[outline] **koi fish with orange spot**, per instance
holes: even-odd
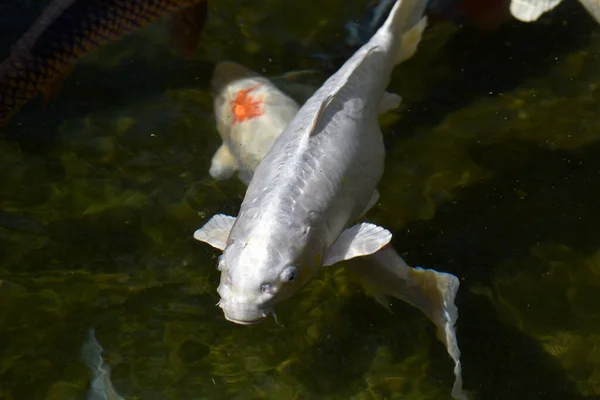
[[[297,103],[264,77],[234,62],[224,61],[217,64],[213,77],[212,84],[217,127],[223,142],[213,157],[209,173],[214,179],[228,179],[236,170],[240,179],[247,185],[250,181],[254,170],[274,141],[287,126],[298,111],[299,107]]]
[[[59,90],[61,84],[74,68],[78,60],[93,50],[106,44],[117,40],[166,16],[173,15],[170,28],[171,37],[184,56],[190,56],[198,43],[201,31],[207,16],[207,0],[53,0],[30,28],[13,48],[10,55],[0,66],[0,127],[6,124],[10,119],[25,103],[43,92],[45,105]]]

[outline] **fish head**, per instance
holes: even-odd
[[[301,260],[301,257],[295,257],[293,253],[282,247],[268,246],[255,238],[242,245],[235,243],[230,243],[219,259],[219,264],[218,268],[221,272],[220,284],[217,290],[221,298],[218,304],[224,313],[225,318],[234,323],[247,325],[257,323],[264,318],[272,315],[276,318],[274,310],[275,305],[290,297],[308,282],[313,275],[311,271],[317,270]]]
[[[211,85],[213,93],[217,93],[221,91],[236,82],[254,78],[261,78],[262,76],[258,73],[236,62],[228,60],[224,60],[217,63],[215,66],[211,80]]]

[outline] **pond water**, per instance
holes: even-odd
[[[277,310],[282,327],[270,319],[249,327],[227,322],[218,306],[217,251],[192,239],[192,233],[216,212],[236,215],[246,187],[236,179],[215,182],[208,174],[211,157],[219,146],[209,81],[215,62],[230,58],[270,77],[305,68],[319,69],[323,80],[344,62],[344,21],[362,16],[367,1],[218,0],[211,3],[207,23],[193,58],[183,58],[171,45],[162,20],[84,57],[45,109],[38,98],[28,103],[0,131],[0,374],[0,399],[84,399],[92,373],[81,361],[81,347],[93,326],[118,393],[128,399],[448,399],[453,380],[452,365],[430,322],[417,309],[394,299],[391,313],[358,290],[339,269],[330,268]],[[462,354],[464,387],[476,399],[600,399],[600,155],[600,28],[577,2],[566,2],[533,24],[510,21],[491,32],[447,22],[430,26],[414,58],[396,68],[389,90],[403,95],[403,109],[382,118],[387,153],[385,173],[379,185],[380,201],[366,217],[393,232],[392,244],[409,264],[451,273],[459,278],[457,335]],[[3,59],[47,3],[10,1],[0,7],[0,54]]]

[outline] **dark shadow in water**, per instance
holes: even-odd
[[[573,384],[565,375],[559,361],[551,356],[542,349],[538,342],[519,331],[500,322],[495,317],[496,313],[491,303],[480,296],[470,293],[463,289],[457,301],[460,314],[457,334],[461,349],[461,358],[466,389],[472,389],[478,392],[477,399],[494,400],[514,399],[519,400],[573,400],[586,398],[577,392]],[[435,348],[439,356],[433,366],[439,371],[434,375],[448,376],[447,372],[441,375],[443,365],[444,349],[439,346]],[[470,383],[478,384],[474,388]]]
[[[187,87],[195,87],[201,90],[206,90],[213,68],[213,64],[193,62],[174,58],[170,54],[156,58],[170,60],[158,66],[146,59],[133,59],[128,62],[124,62],[115,70],[102,69],[88,64],[78,65],[73,73],[66,80],[61,90],[48,106],[46,110],[42,109],[41,98],[32,99],[20,110],[0,132],[6,139],[16,141],[23,151],[35,153],[46,153],[51,150],[57,138],[59,125],[69,119],[78,117],[90,113],[123,109],[129,105],[164,94],[165,89],[175,89]]]
[[[562,57],[586,46],[589,42],[590,34],[598,29],[598,25],[587,13],[578,1],[565,1],[554,10],[544,15],[535,23],[522,23],[515,20],[507,23],[495,31],[488,32],[465,26],[445,44],[438,58],[439,62],[447,65],[451,71],[446,78],[437,83],[427,95],[417,103],[409,105],[409,109],[403,112],[403,117],[394,128],[403,135],[386,135],[386,147],[392,148],[394,141],[419,127],[436,125],[453,111],[467,107],[472,102],[484,97],[515,89],[525,80],[533,77],[545,75],[546,71]],[[420,56],[417,52],[415,60]]]
[[[53,147],[58,136],[57,127],[66,120],[97,111],[118,110],[144,99],[150,99],[154,96],[162,94],[167,88],[197,87],[205,91],[214,66],[210,63],[191,61],[175,57],[165,49],[152,60],[144,59],[134,55],[131,59],[123,60],[117,68],[109,70],[86,64],[78,63],[73,72],[67,77],[58,93],[50,102],[46,110],[43,109],[41,95],[29,101],[9,122],[6,126],[0,128],[0,137],[17,142],[23,151],[35,153],[48,153]],[[0,8],[0,63],[8,56],[12,47],[30,27],[43,10],[46,2],[39,2],[45,4],[29,4],[25,9],[15,6],[5,10]],[[130,41],[133,46],[134,34],[123,37],[120,41]],[[115,46],[118,42],[108,44],[102,47]]]
[[[399,248],[411,249],[406,261],[412,265],[422,265],[457,274],[467,280],[488,282],[493,268],[505,260],[527,256],[531,248],[538,243],[558,243],[574,248],[585,254],[591,253],[598,249],[597,228],[600,224],[598,173],[600,169],[600,141],[583,149],[551,151],[518,141],[489,146],[473,146],[469,153],[476,163],[492,172],[491,178],[457,192],[455,201],[439,205],[432,220],[410,222],[406,230],[394,233],[394,241]]]
[[[350,298],[337,314],[339,318],[326,328],[319,340],[303,353],[301,361],[293,365],[292,373],[307,386],[310,391],[320,395],[345,394],[352,395],[352,383],[361,379],[369,369],[378,348],[383,342],[390,347],[393,359],[400,362],[411,355],[416,342],[410,327],[410,323],[397,323],[397,321],[414,321],[420,311],[400,303],[396,306],[393,314],[361,293]]]
[[[476,163],[492,172],[490,179],[461,190],[454,201],[439,205],[432,220],[410,222],[406,230],[394,232],[395,247],[409,251],[405,258],[409,265],[419,265],[453,273],[462,278],[457,301],[460,314],[458,330],[467,389],[470,381],[478,383],[482,399],[578,399],[576,392],[565,376],[557,362],[541,350],[537,342],[496,320],[496,313],[487,299],[470,292],[470,283],[490,284],[494,268],[505,261],[528,256],[532,247],[539,243],[556,243],[571,247],[584,254],[591,254],[598,249],[597,228],[600,224],[598,173],[600,169],[600,141],[581,149],[550,151],[525,142],[514,141],[488,146],[475,145],[470,150],[470,155]],[[438,365],[436,374],[442,377],[448,374]],[[442,347],[436,349],[441,360],[445,357]]]
[[[564,373],[558,361],[546,353],[535,340],[515,329],[503,324],[495,318],[496,313],[488,300],[463,290],[458,299],[460,315],[458,331],[458,338],[462,353],[464,388],[478,393],[475,399],[496,400],[514,399],[519,400],[544,400],[582,399]],[[351,395],[352,382],[361,382],[370,367],[378,347],[385,343],[389,348],[394,362],[401,362],[412,355],[415,347],[420,348],[423,344],[415,335],[414,324],[427,323],[419,311],[399,301],[393,302],[394,314],[390,314],[387,310],[359,294],[350,299],[339,313],[341,322],[336,324],[304,355],[305,361],[299,362],[292,372],[313,392],[322,395]],[[430,358],[431,362],[427,371],[427,381],[420,384],[436,385],[443,381],[449,391],[452,384],[452,364],[442,344],[436,339],[432,324],[427,330],[431,344]]]

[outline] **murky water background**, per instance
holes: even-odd
[[[396,300],[390,313],[351,285],[342,272],[332,268],[277,310],[284,328],[269,320],[253,327],[228,323],[217,306],[216,251],[193,240],[192,232],[217,211],[236,215],[245,187],[235,179],[216,184],[208,175],[209,161],[219,144],[208,86],[214,62],[228,57],[271,77],[295,69],[325,66],[311,54],[333,51],[344,38],[343,21],[360,16],[366,2],[329,1],[223,0],[213,2],[201,45],[192,61],[183,60],[171,47],[161,22],[87,57],[66,81],[58,97],[43,111],[38,100],[30,103],[3,130],[0,154],[0,399],[83,399],[91,375],[79,359],[87,329],[94,325],[117,390],[128,399],[449,399],[453,367],[428,320],[417,310]],[[428,32],[415,58],[396,69],[390,89],[404,96],[404,111],[382,120],[389,152],[378,205],[368,219],[392,230],[394,246],[410,264],[453,273],[460,278],[458,333],[465,386],[478,399],[600,399],[600,185],[600,29],[575,2],[564,4],[535,24],[510,23],[491,33],[441,23]],[[0,6],[0,51],[2,59],[44,6],[33,1]]]

